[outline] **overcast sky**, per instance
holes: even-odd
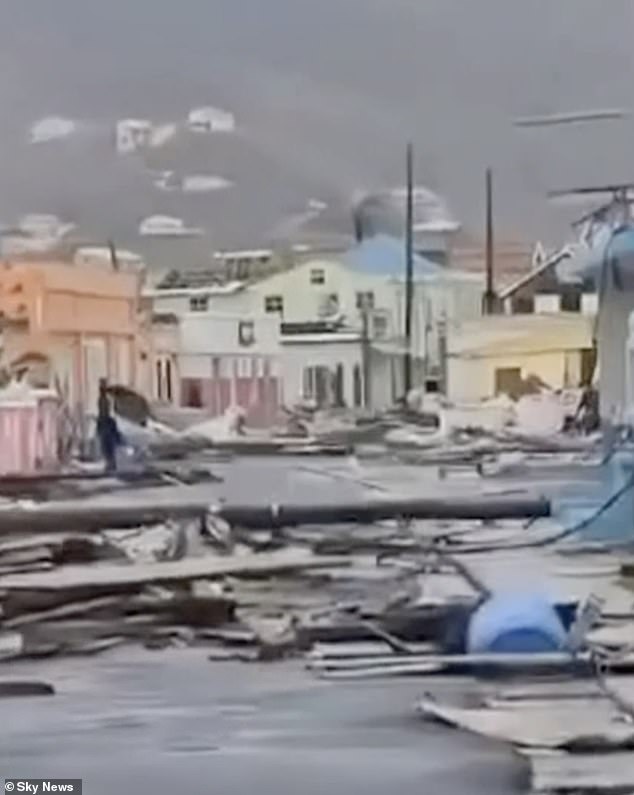
[[[481,228],[483,171],[489,163],[495,168],[499,235],[506,237],[555,240],[567,233],[567,220],[578,208],[557,209],[544,200],[547,190],[590,182],[634,179],[633,120],[553,129],[519,130],[511,122],[517,116],[601,107],[634,109],[634,1],[622,0],[178,0],[4,0],[0,29],[0,220],[7,222],[20,212],[55,212],[79,221],[94,233],[132,239],[138,219],[152,212],[175,212],[208,227],[214,244],[254,243],[285,214],[296,211],[308,197],[344,202],[355,190],[385,187],[400,180],[407,137],[415,140],[418,180],[445,194],[460,219],[475,232]],[[164,120],[184,118],[191,107],[206,104],[222,106],[236,113],[241,128],[235,139],[167,150],[165,165],[223,174],[236,182],[234,191],[180,203],[172,196],[158,195],[139,162],[113,156],[108,132],[114,119],[132,115]],[[90,132],[73,141],[34,149],[25,143],[30,122],[53,113],[89,121]]]

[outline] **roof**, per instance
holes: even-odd
[[[179,291],[207,289],[211,293],[218,294],[235,293],[245,285],[240,281],[226,281],[222,272],[215,268],[202,269],[181,271],[177,270],[171,270],[157,283],[155,290],[163,294],[167,291]]]
[[[295,334],[287,336],[282,336],[280,340],[282,344],[291,344],[295,345],[308,344],[320,344],[318,345],[328,344],[355,343],[361,341],[362,337],[361,333],[357,331],[349,331],[344,331],[317,333]]]
[[[378,235],[362,241],[347,251],[343,258],[343,263],[348,266],[367,275],[374,276],[381,276],[405,280],[406,266],[405,243],[399,239],[385,235]],[[443,268],[415,253],[414,258],[414,279],[423,279],[438,276],[443,272]]]
[[[593,318],[577,313],[558,313],[553,314],[499,315],[489,316],[465,323],[454,329],[449,328],[448,341],[448,357],[470,359],[516,355],[537,355],[543,353],[584,349],[592,347]]]
[[[540,265],[517,279],[499,292],[499,298],[504,299],[509,298],[522,288],[541,275],[554,268],[564,260],[568,259],[573,255],[569,247],[565,247],[549,257]]]

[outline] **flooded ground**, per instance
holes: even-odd
[[[3,701],[0,731],[0,768],[5,776],[82,777],[87,795],[111,795],[115,792],[145,792],[161,795],[181,790],[190,793],[269,793],[277,795],[366,792],[370,795],[394,791],[403,795],[436,792],[446,795],[511,793],[522,789],[523,767],[510,750],[443,727],[423,723],[414,715],[413,704],[427,686],[413,679],[396,682],[327,683],[312,679],[297,663],[262,666],[208,663],[204,648],[152,652],[128,649],[90,660],[61,660],[20,666],[3,674],[47,678],[58,690],[56,697]],[[456,681],[433,684],[439,695],[460,686]]]

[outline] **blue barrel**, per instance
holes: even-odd
[[[561,650],[565,643],[567,634],[557,611],[553,605],[541,595],[533,594],[521,594],[511,592],[494,594],[474,613],[469,624],[467,635],[467,652],[472,653],[531,653],[552,652]]]

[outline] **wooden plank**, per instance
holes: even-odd
[[[2,625],[4,629],[13,629],[40,622],[66,618],[78,615],[85,615],[96,610],[113,607],[120,604],[120,597],[114,596],[108,596],[89,600],[62,605],[46,610],[25,613],[4,621]]]
[[[122,564],[71,566],[40,574],[28,574],[0,577],[0,590],[68,591],[79,589],[94,591],[123,590],[147,584],[186,581],[201,578],[212,578],[228,576],[261,576],[287,574],[313,569],[319,569],[350,565],[349,559],[341,557],[314,557],[310,553],[295,549],[285,549],[277,552],[246,555],[220,559],[215,557],[188,558],[177,561],[126,565]]]
[[[619,721],[619,713],[608,699],[562,703],[558,702],[528,709],[506,707],[499,709],[466,709],[444,705],[425,699],[418,706],[420,712],[425,718],[434,720],[474,733],[520,746],[546,749],[575,748],[607,750],[628,747],[634,742],[634,727]]]
[[[447,669],[468,671],[479,668],[486,668],[502,670],[574,667],[583,667],[590,662],[590,657],[580,655],[575,657],[563,652],[551,653],[504,654],[498,653],[460,654],[415,654],[405,655],[396,653],[379,657],[344,659],[314,658],[310,660],[310,667],[316,670],[332,670],[396,664],[415,668],[420,664],[433,664]]]

